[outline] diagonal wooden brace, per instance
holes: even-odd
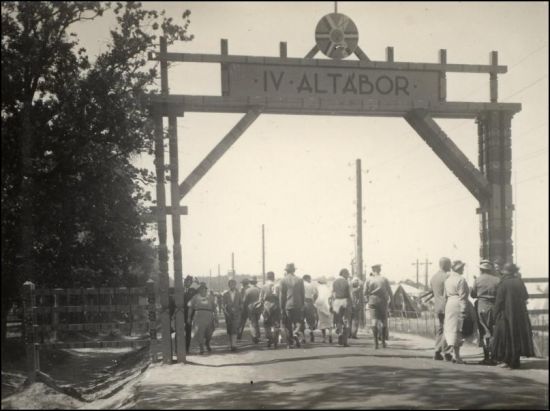
[[[180,200],[184,197],[223,155],[237,140],[252,123],[257,119],[261,112],[259,109],[254,109],[247,112],[243,117],[229,132],[213,149],[179,186],[179,190]]]
[[[405,116],[405,119],[463,184],[472,194],[480,202],[491,196],[491,188],[490,184],[483,174],[477,169],[424,109],[417,109],[409,111]]]

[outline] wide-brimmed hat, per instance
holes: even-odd
[[[381,268],[381,264],[375,264],[371,266],[371,269],[374,270],[378,268]]]
[[[459,270],[465,266],[465,263],[460,260],[454,260],[452,264],[452,270],[455,271]]]
[[[502,275],[503,274],[507,274],[511,275],[515,274],[519,271],[519,267],[516,264],[512,263],[506,263],[501,270]]]
[[[348,269],[346,268],[344,268],[340,270],[339,275],[342,276],[343,276],[347,274],[349,276],[350,274]]]
[[[208,287],[206,283],[207,282],[200,282],[198,288],[199,291],[201,288],[208,289]]]
[[[241,280],[241,284],[249,284],[250,282],[251,281],[247,278],[245,278]]]
[[[493,263],[490,261],[486,259],[482,260],[481,261],[479,267],[480,269],[489,270],[493,270],[494,268]]]
[[[286,263],[285,271],[288,272],[294,272],[296,271],[296,267],[295,267],[294,263],[288,263],[287,265]]]
[[[252,284],[256,284],[258,282],[256,276],[254,276],[248,281]]]
[[[189,275],[187,275],[184,280],[184,283],[193,282],[193,276]]]

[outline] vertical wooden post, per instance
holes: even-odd
[[[36,320],[36,313],[34,309],[35,301],[35,286],[31,281],[26,281],[23,285],[23,306],[24,320],[25,338],[27,373],[29,382],[35,382],[36,378],[36,374],[38,367],[38,353],[36,347],[36,334],[35,330]]]
[[[285,42],[280,42],[280,57],[285,58],[287,58],[287,43]]]
[[[482,114],[479,119],[482,123],[478,130],[481,134],[481,139],[483,143],[480,148],[484,152],[480,158],[483,162],[483,171],[491,185],[492,191],[491,196],[480,203],[481,225],[482,257],[493,261],[500,259],[506,262],[513,262],[513,245],[512,238],[513,212],[514,208],[512,198],[511,171],[511,122],[512,114],[505,112],[489,111]]]
[[[497,102],[498,98],[498,80],[496,71],[491,71],[490,76],[490,101],[493,102]],[[498,51],[492,51],[491,54],[491,65],[496,68],[497,65],[498,67]]]
[[[446,82],[446,70],[441,70],[439,76],[439,93],[440,101],[446,101],[446,87],[447,83]],[[439,62],[442,66],[447,64],[447,50],[445,49],[440,49],[439,52]]]
[[[222,79],[221,83],[222,89],[222,96],[226,96],[229,95],[230,90],[229,89],[229,75],[226,63],[221,63],[221,75]],[[228,43],[227,39],[221,39],[221,54],[223,55],[227,55],[228,53]]]
[[[362,227],[362,183],[361,160],[357,158],[356,163],[356,231],[356,253],[357,275],[360,280],[364,282],[363,263],[363,250]]]
[[[176,342],[176,354],[178,363],[184,362],[186,353],[185,336],[185,323],[184,300],[182,266],[181,229],[181,224],[179,203],[180,199],[179,185],[178,154],[177,117],[172,114],[169,118],[169,141],[171,196],[173,247],[174,281],[175,322]]]
[[[387,46],[389,47],[386,47],[386,60],[389,62],[393,62],[394,60],[394,49],[395,48]]]
[[[149,332],[150,340],[150,352],[152,362],[157,362],[157,329],[156,331],[157,323],[156,312],[155,289],[155,285],[153,279],[148,279],[146,286],[148,309]]]
[[[166,206],[165,181],[164,140],[163,121],[161,113],[155,113],[153,120],[155,124],[155,161],[157,181],[156,187],[157,201],[157,225],[159,241],[159,290],[161,310],[160,315],[162,339],[162,348],[163,362],[167,364],[172,364],[172,349],[169,304],[168,252],[166,243],[167,239]],[[161,72],[161,91],[163,95],[168,95],[168,72],[166,60],[160,60]],[[165,37],[160,37],[160,54],[167,53],[167,45]]]
[[[57,330],[59,323],[59,310],[58,312],[59,304],[59,293],[63,290],[59,288],[57,288],[52,290],[53,298],[54,299],[53,303],[52,312],[52,337],[53,341],[57,341],[58,339],[58,334]]]

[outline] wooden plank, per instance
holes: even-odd
[[[407,64],[408,70],[419,70],[440,71],[464,73],[494,73],[503,74],[507,72],[507,66],[499,65],[457,64],[402,62],[398,63],[383,61],[372,61],[359,57],[361,61],[345,60],[321,60],[312,58],[319,50],[316,44],[304,58],[290,58],[255,56],[212,54],[180,53],[158,53],[154,52],[149,54],[149,60],[185,62],[218,63],[231,63],[248,64],[251,57],[258,58],[262,58],[265,64],[311,66],[318,66],[319,62],[330,67],[346,68],[359,67],[372,68],[397,69],[403,69],[403,63]],[[354,53],[366,56],[359,46]]]
[[[525,283],[547,283],[549,280],[549,278],[540,277],[534,278],[528,278],[522,277],[522,281]]]
[[[223,155],[238,139],[244,132],[258,117],[261,111],[256,109],[254,109],[247,112],[247,113],[210,152],[179,186],[179,193],[180,199],[184,197]]]
[[[245,113],[254,107],[259,108],[265,114],[320,115],[402,117],[409,111],[418,107],[409,102],[382,106],[374,99],[364,99],[361,105],[349,105],[349,99],[333,99],[313,98],[316,102],[316,109],[309,105],[305,108],[301,102],[305,100],[281,99],[271,99],[265,98],[255,99],[243,97],[231,97],[175,95],[159,95],[151,94],[146,97],[146,103],[154,107],[160,112],[167,107],[175,106],[182,110],[189,112]],[[426,107],[427,112],[434,118],[453,118],[476,119],[483,111],[503,111],[517,114],[521,109],[520,103],[440,102]]]
[[[548,299],[548,293],[542,293],[538,294],[529,294],[528,297],[530,299]]]
[[[532,331],[544,331],[548,332],[549,331],[549,327],[547,323],[546,325],[532,325]]]
[[[531,310],[528,310],[529,315],[541,315],[548,314],[549,312],[549,310],[547,309],[535,309]]]

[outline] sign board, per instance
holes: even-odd
[[[323,67],[236,63],[227,63],[222,70],[222,88],[224,96],[235,97],[261,97],[278,99],[291,98],[310,98],[335,99],[342,100],[352,96],[354,100],[377,100],[382,104],[396,104],[408,104],[416,102],[421,102],[425,104],[431,102],[436,103],[440,102],[440,72],[425,70],[390,70],[386,69]]]

